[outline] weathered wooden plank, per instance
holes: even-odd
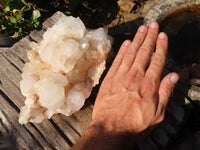
[[[66,117],[67,119],[67,117],[60,114],[58,115],[53,116],[52,120],[54,121],[61,130],[68,138],[73,144],[77,142],[80,137],[80,135],[79,132],[78,134],[76,130],[72,129],[72,128],[68,123]],[[64,118],[66,119],[63,119]]]
[[[75,113],[74,114],[74,115],[78,120],[83,122],[88,125],[88,123],[92,122],[91,121],[92,115],[92,106],[93,108],[92,103],[89,107],[88,105],[87,107],[82,109]]]
[[[5,130],[10,130],[12,128],[4,114],[0,108],[0,117],[1,123]]]
[[[29,147],[22,138],[23,137],[20,137],[17,133],[13,133],[13,129],[12,125],[8,120],[8,119],[4,114],[2,111],[2,105],[0,111],[0,116],[1,124],[5,129],[6,127],[6,133],[3,133],[1,141],[1,142],[5,143],[3,144],[4,145],[0,144],[0,149],[2,148],[7,149],[8,145],[9,147],[13,147],[14,145],[14,149],[16,146],[15,144],[17,144],[17,148],[26,149],[30,149]],[[12,140],[16,140],[11,142],[14,142],[14,144],[13,146],[11,145],[9,135],[12,135]],[[0,100],[2,100],[1,94],[0,96]]]
[[[21,79],[21,74],[18,69],[9,62],[8,63],[8,59],[7,61],[6,58],[0,54],[0,61],[1,63],[0,68],[1,72],[5,73],[5,74],[8,78],[9,79],[18,87],[19,87],[19,83],[22,78]]]
[[[23,143],[19,143],[17,144],[21,144],[19,145],[24,146],[24,142],[28,144],[27,145],[31,144],[26,142],[26,139],[27,141],[26,136],[24,137],[23,132],[22,134],[23,136],[19,135],[20,134],[18,133],[14,133],[17,132],[21,132],[21,131],[26,132],[26,134],[30,135],[32,137],[26,129],[20,130],[17,129],[20,128],[25,128],[25,126],[23,126],[19,125],[18,120],[18,113],[15,109],[11,107],[9,103],[0,95],[0,98],[1,110],[5,112],[7,116],[4,116],[4,120],[5,118],[6,120],[7,121],[3,120],[4,124],[6,123],[7,124],[3,126],[9,126],[9,134],[15,134],[17,135],[16,140],[19,140],[19,138],[21,142],[23,141]],[[38,136],[35,137],[41,144],[42,142],[44,146],[43,140]],[[39,145],[40,149],[42,148]],[[34,147],[34,148],[38,148],[36,147],[38,146]],[[20,136],[20,139],[19,137],[17,136]],[[36,141],[33,139],[32,139],[32,140]],[[3,115],[2,112],[1,114]],[[23,138],[24,138],[25,138],[24,140]],[[29,128],[30,130],[30,127]]]
[[[9,49],[9,47],[0,47],[0,53],[1,53]]]
[[[81,127],[86,126],[81,123],[72,115],[73,116],[63,117],[62,118],[62,119],[65,123],[66,121],[68,125],[74,130],[76,130],[79,135],[81,135],[84,129]]]
[[[30,38],[36,42],[38,43],[42,41],[43,39],[43,35],[45,31],[41,30],[37,31],[39,30],[35,30],[29,34]]]
[[[48,150],[52,150],[55,148],[53,147],[52,146],[52,145],[48,143],[44,137],[43,138],[43,134],[42,136],[33,126],[35,125],[31,125],[30,123],[26,124],[25,126],[34,137],[40,144],[43,148],[43,149]]]
[[[1,54],[9,61],[9,62],[15,65],[17,69],[21,72],[23,71],[24,64],[23,60],[22,60],[14,54],[13,55],[12,51],[9,50],[9,49],[5,51]]]
[[[18,127],[17,126],[21,127],[23,126],[18,123],[18,112],[12,107],[10,105],[0,94],[1,105],[1,109],[5,111],[9,118],[10,117],[15,118],[11,120],[15,122],[10,123],[8,122],[10,121],[5,121],[8,123],[4,126],[9,126],[10,131],[11,130],[14,128]],[[27,124],[22,127],[24,127],[29,131],[32,136],[34,136],[34,140],[36,139],[39,144],[40,142],[40,144],[43,148],[44,149],[53,149],[49,143],[45,140],[45,137],[42,137],[46,134],[42,135],[32,126],[35,126],[30,124],[30,123]],[[6,119],[6,117],[3,118]],[[7,124],[9,123],[9,125]],[[54,131],[53,129],[52,131]],[[59,139],[59,136],[58,137]]]
[[[24,127],[24,126],[19,125],[18,121],[17,117],[18,119],[18,114],[16,110],[10,106],[10,105],[0,94],[0,101],[2,112],[4,113],[5,117],[7,120],[8,123],[12,125],[11,131],[9,131],[13,133],[11,134],[17,135],[17,139],[18,137],[18,136],[22,138],[25,144],[26,143],[29,147],[29,149],[42,149],[42,148],[35,140],[27,131]]]
[[[41,42],[44,31],[34,31],[28,36],[21,40],[12,47],[6,50],[2,50],[0,54],[0,60],[1,64],[0,69],[0,88],[3,93],[15,104],[14,108],[8,106],[5,112],[9,119],[9,125],[7,124],[6,126],[12,126],[9,128],[13,128],[12,124],[17,124],[13,129],[19,129],[14,132],[19,145],[23,148],[28,149],[36,143],[40,145],[45,149],[49,149],[49,144],[56,149],[69,149],[70,145],[65,141],[69,139],[73,144],[79,139],[80,135],[88,125],[91,119],[91,108],[87,109],[81,110],[81,112],[74,115],[75,117],[72,116],[73,119],[69,119],[65,116],[59,117],[59,115],[54,117],[53,120],[57,126],[56,128],[50,121],[46,120],[39,124],[29,124],[22,126],[18,124],[18,113],[15,109],[18,109],[24,105],[24,98],[21,94],[19,87],[19,83],[21,79],[21,73],[23,69],[24,63],[28,61],[27,56],[27,51],[31,49],[30,42],[34,41],[37,42]],[[17,131],[23,132],[23,130],[28,138],[33,137],[33,142],[26,144],[27,142]],[[50,24],[53,25],[61,14],[57,13],[54,17],[49,20],[51,22],[46,21],[46,25],[50,26]],[[68,139],[65,139],[58,131],[60,130],[66,135]],[[4,99],[1,103],[5,102],[4,105],[7,105]],[[2,107],[0,110],[3,110],[7,107]],[[69,125],[68,122],[70,122],[73,126]],[[56,129],[58,126],[60,129]],[[78,131],[75,130],[78,129]]]
[[[0,82],[1,80],[0,89],[1,90],[12,100],[12,102],[19,108],[24,105],[24,98],[21,93],[19,89],[19,87],[18,87],[11,81],[9,79],[5,73],[0,70]]]
[[[92,106],[89,106],[77,112],[71,116],[65,117],[67,116],[61,115],[56,115],[52,118],[53,120],[60,128],[73,144],[75,143],[87,128],[91,121],[92,111]],[[68,126],[68,129],[66,129],[66,126]]]
[[[11,47],[9,50],[15,55],[19,57],[19,58],[25,62],[28,62],[27,54],[27,50],[28,51],[32,49],[30,45],[31,40],[29,36],[26,36],[26,37],[22,39]]]
[[[0,123],[0,133],[4,134],[8,133],[7,132],[5,128],[1,122]]]
[[[45,139],[56,149],[61,150],[66,150],[70,149],[70,146],[59,133],[51,123],[49,120],[45,120],[39,124],[35,124],[35,125],[39,131],[43,134]]]
[[[12,81],[14,80],[15,83],[18,84],[21,78],[20,78],[20,74],[16,74],[16,73],[12,71],[16,70],[15,68],[11,66],[12,65],[7,62],[6,61],[6,66],[9,66],[6,68],[13,68],[10,70],[1,68],[0,71],[0,79],[2,84],[0,86],[1,90],[6,93],[13,102],[19,109],[22,105],[23,107],[24,99],[24,98],[21,94],[18,87],[20,85],[15,85]],[[66,147],[67,150],[69,147],[69,146],[64,139],[60,136],[58,132],[53,126],[50,122],[46,122],[35,126],[39,129],[39,131],[46,137],[44,138],[54,146],[60,148],[58,149],[63,149]],[[9,78],[11,72],[13,74],[17,77],[15,78]],[[2,62],[5,62],[6,60],[7,59],[2,59],[4,58],[0,56]],[[50,131],[54,133],[57,136],[55,137],[52,133],[51,135]],[[57,139],[59,140],[55,140],[55,138]],[[6,75],[5,73],[6,71]],[[18,76],[19,78],[17,78]],[[11,89],[13,90],[10,90]]]
[[[1,66],[0,69],[0,78],[1,82],[0,89],[13,101],[15,105],[19,108],[24,105],[24,98],[21,94],[19,88],[19,82],[21,79],[21,77],[19,71],[14,67],[1,55],[0,56],[0,60],[4,65]],[[52,143],[52,145],[59,147],[59,149],[68,148],[69,148],[69,146],[63,138],[63,137],[59,135],[58,131],[54,128],[52,124],[49,122],[50,123],[42,124],[37,126],[42,134],[44,134],[45,138],[48,137],[48,142]],[[49,133],[49,129],[56,134],[56,139],[58,139],[59,140],[55,140],[55,136],[50,135]],[[41,131],[40,129],[42,128],[43,130]],[[5,66],[7,67],[4,67]],[[10,90],[11,89],[13,90]],[[44,128],[45,127],[47,128]]]
[[[17,148],[24,150],[30,150],[30,148],[28,144],[24,142],[23,138],[18,135],[19,134],[11,133],[13,134],[13,138],[17,139],[16,140]]]
[[[36,126],[41,133],[42,133],[46,140],[54,146],[59,148],[60,149],[70,148],[69,147],[69,146],[63,138],[59,133],[53,126],[49,121],[44,122]],[[24,105],[24,98],[20,93],[19,89],[4,75],[1,74],[3,74],[0,70],[0,77],[4,77],[1,79],[2,85],[0,85],[0,89],[10,98],[15,105],[19,108]],[[56,141],[55,138],[57,139]],[[54,136],[56,135],[56,137]],[[10,90],[11,89],[13,90]]]
[[[1,107],[0,110],[0,133],[4,134],[3,135],[7,134],[7,130],[9,130],[4,126],[4,122],[6,121],[6,119],[1,110]],[[6,124],[8,124],[7,122]]]
[[[78,120],[74,123],[73,121],[74,125],[73,125],[76,130],[79,131],[80,134],[82,135],[85,130],[86,130],[92,119],[92,110],[91,106],[86,107],[85,109],[81,109],[81,110],[73,114],[73,118],[75,118],[75,120]],[[78,124],[75,124],[76,122]]]
[[[53,14],[53,16],[47,19],[43,24],[43,29],[47,29],[48,27],[52,27],[58,20],[61,16],[65,16],[64,15],[62,12],[58,11],[57,12]]]

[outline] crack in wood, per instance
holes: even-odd
[[[0,94],[10,105],[11,107],[12,105],[12,109],[13,108],[19,113],[20,110],[17,105],[15,105],[9,97],[0,89]]]
[[[13,83],[18,89],[20,92],[19,87],[19,83],[21,79],[21,74],[20,72],[22,71],[20,71],[16,68],[2,55],[0,55],[0,60],[2,64],[2,66],[0,66],[0,78],[3,84],[5,83],[6,85],[4,86],[7,86],[7,84],[9,81]],[[6,78],[10,81],[5,80]]]
[[[30,41],[33,42],[38,43],[38,41],[33,39],[32,36],[29,35]]]
[[[29,124],[39,133],[39,134],[43,139],[44,141],[48,143],[48,144],[52,150],[56,150],[51,143],[46,140],[44,136],[40,131],[41,130],[37,130],[39,129],[32,123]],[[48,150],[49,150],[49,149],[48,148]]]
[[[66,118],[65,120],[68,125],[74,132],[80,136],[81,136],[81,132],[80,134],[73,126]]]
[[[26,62],[24,60],[19,57],[18,57],[22,62],[24,65]]]
[[[43,147],[38,140],[32,133],[33,132],[29,131],[24,125],[26,131],[28,132],[33,139],[39,146]]]
[[[6,118],[4,118],[5,116],[3,112],[3,111],[0,110],[0,124],[2,125],[0,125],[3,129],[4,131],[2,132],[8,132],[9,131],[8,126],[9,126]],[[6,119],[6,120],[5,121],[5,119]]]
[[[71,147],[73,144],[69,139],[62,131],[55,122],[51,119],[50,121],[56,129],[65,140]]]
[[[4,58],[16,69],[21,73],[23,72],[12,62],[6,57],[3,55]]]

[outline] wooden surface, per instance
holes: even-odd
[[[80,136],[87,127],[91,120],[92,108],[92,104],[86,107],[73,115],[68,117],[61,115],[56,115],[50,120],[45,120],[39,124],[35,124],[29,123],[25,125],[20,125],[18,122],[18,118],[20,109],[24,104],[25,99],[22,95],[19,88],[19,83],[21,79],[21,74],[24,64],[28,61],[27,56],[27,51],[31,49],[30,45],[29,47],[30,42],[40,42],[42,39],[42,35],[45,31],[33,31],[30,35],[26,37],[14,45],[13,47],[5,49],[5,48],[0,50],[0,107],[0,131],[4,134],[11,134],[16,141],[19,149],[23,149],[23,148],[27,150],[32,149],[49,149],[47,150],[54,149],[62,150],[69,149],[80,137]],[[59,19],[58,15],[62,15],[61,13],[57,13],[52,17],[47,20],[44,24],[44,29],[56,22],[55,20]]]
[[[27,150],[31,149],[38,150],[42,149],[51,150],[51,149],[62,150],[70,149],[70,148],[80,137],[83,132],[87,127],[91,120],[92,111],[93,105],[88,105],[78,112],[69,117],[61,115],[56,115],[50,120],[45,120],[39,124],[35,124],[29,123],[25,125],[20,125],[18,122],[18,118],[20,109],[24,104],[25,99],[22,95],[19,88],[19,83],[21,79],[21,74],[24,64],[28,61],[26,52],[31,49],[30,42],[39,42],[42,40],[42,36],[46,29],[54,24],[63,13],[57,12],[43,24],[43,30],[39,31],[34,31],[28,36],[23,39],[10,48],[0,50],[0,117],[0,132],[6,135],[12,135],[12,137],[16,142],[19,149],[23,149]],[[170,141],[178,132],[182,123],[185,119],[186,110],[179,105],[174,103],[172,98],[169,104],[167,109],[165,121],[156,129],[148,139],[141,143],[137,145],[137,148],[145,150],[154,149],[158,149],[167,145]]]

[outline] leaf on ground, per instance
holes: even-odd
[[[15,18],[11,16],[10,18],[9,16],[9,20],[12,24],[16,24],[16,18]]]
[[[8,6],[6,6],[3,10],[5,13],[9,11],[10,11],[10,7]]]
[[[23,16],[21,13],[17,13],[16,16],[17,21],[18,20],[22,19],[22,15]]]
[[[39,10],[35,9],[34,11],[33,9],[33,15],[32,19],[34,20],[38,19],[41,15]]]

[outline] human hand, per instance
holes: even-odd
[[[117,55],[100,88],[94,107],[92,119],[92,124],[100,124],[109,132],[121,133],[126,132],[136,134],[148,128],[149,127],[159,123],[164,119],[166,105],[173,89],[179,77],[176,73],[171,73],[166,76],[160,81],[165,63],[168,44],[168,39],[166,33],[160,33],[158,36],[159,26],[156,22],[152,22],[149,27],[143,25],[138,30],[132,43],[129,41],[125,41],[122,45]],[[156,51],[147,70],[146,70],[154,50],[156,44]]]
[[[103,81],[96,99],[93,111],[92,120],[91,124],[77,144],[73,148],[77,150],[84,149],[90,150],[97,149],[123,149],[129,144],[126,142],[135,142],[129,139],[130,135],[134,135],[135,140],[142,137],[138,136],[141,132],[161,122],[164,118],[166,105],[173,89],[179,77],[176,73],[171,73],[166,76],[160,81],[165,63],[168,44],[168,39],[166,33],[160,33],[158,36],[159,26],[156,22],[152,22],[149,27],[143,25],[138,30],[132,43],[129,39],[123,43],[111,67]],[[156,46],[155,54],[152,56],[155,46]],[[151,59],[150,65],[148,66],[150,59]]]

